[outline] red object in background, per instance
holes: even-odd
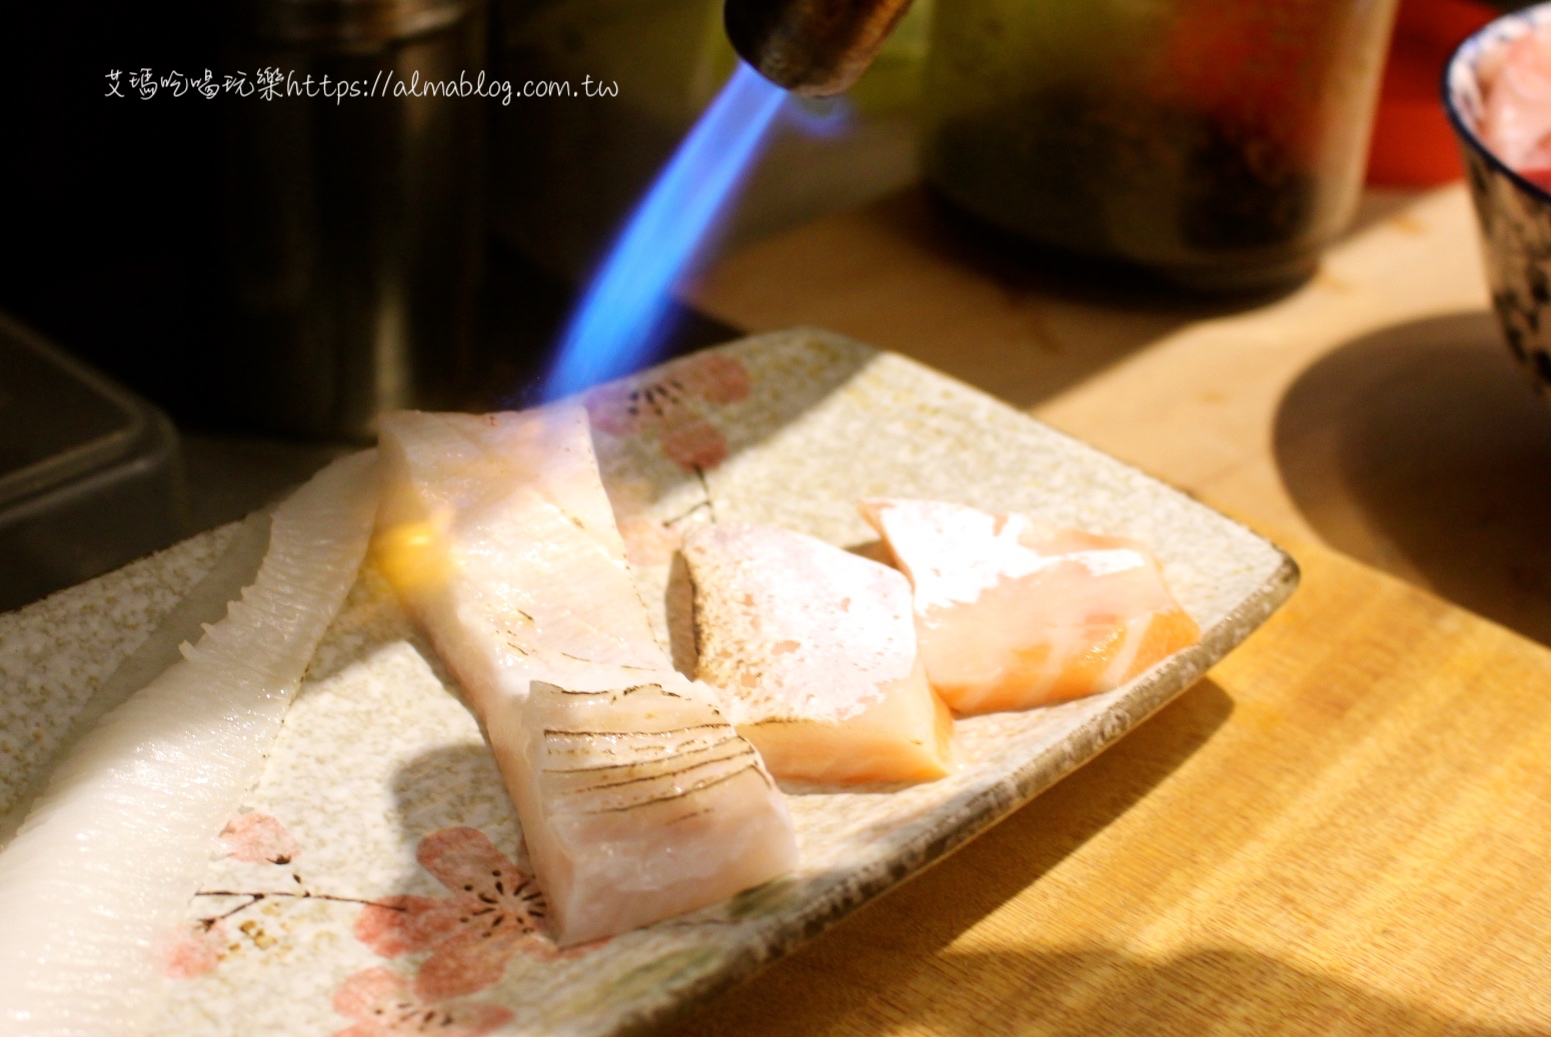
[[[1383,80],[1369,158],[1367,182],[1376,186],[1425,187],[1449,182],[1464,176],[1458,143],[1444,111],[1441,99],[1441,81],[1447,60],[1460,42],[1499,15],[1501,11],[1474,0],[1402,0]]]
[[[1294,160],[1307,167],[1320,134],[1321,73],[1339,51],[1344,25],[1350,18],[1350,0],[1180,0],[1160,51],[1166,73],[1159,79],[1182,98],[1188,109],[1210,117],[1231,133],[1272,140],[1286,148]]]

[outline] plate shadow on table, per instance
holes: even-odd
[[[1403,577],[1544,644],[1551,644],[1551,467],[1551,412],[1514,364],[1490,313],[1469,311],[1395,325],[1345,343],[1308,369],[1285,393],[1275,419],[1274,450],[1282,481],[1303,517],[1334,548]]]
[[[753,979],[706,1005],[688,1010],[660,1032],[686,1037],[844,1034],[886,1032],[890,1023],[907,1020],[931,1033],[976,1034],[996,1031],[998,1021],[1029,1009],[1037,990],[1051,989],[1055,959],[1043,954],[983,957],[953,954],[948,945],[1089,842],[1179,768],[1229,719],[1234,703],[1211,679],[1200,681],[1105,752],[945,860],[873,902]],[[988,1014],[959,1018],[971,1001]],[[951,992],[960,988],[985,988],[973,999]]]

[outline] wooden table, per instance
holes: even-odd
[[[1551,651],[1551,552],[1551,416],[1518,379],[1490,321],[1467,201],[1458,187],[1420,196],[1375,196],[1314,281],[1283,299],[1231,311],[1072,286],[1014,263],[940,214],[918,191],[823,220],[735,253],[708,272],[689,294],[701,310],[746,330],[817,323],[924,360],[1148,470],[1280,539],[1304,566],[1304,586],[1265,628],[1165,711],[984,837],[685,1022],[684,1035],[1039,1034],[1466,1034],[1477,1037],[1551,1032]]]

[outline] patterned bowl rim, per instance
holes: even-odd
[[[1507,177],[1520,189],[1539,201],[1551,206],[1551,192],[1528,180],[1505,163],[1486,146],[1474,129],[1482,110],[1481,88],[1477,70],[1485,54],[1519,38],[1539,27],[1551,25],[1551,0],[1521,10],[1507,13],[1484,26],[1459,44],[1446,64],[1441,84],[1442,102],[1448,117],[1458,136],[1465,145],[1480,155],[1493,170]]]

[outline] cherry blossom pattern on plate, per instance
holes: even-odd
[[[172,979],[192,979],[207,974],[241,943],[228,929],[225,922],[259,904],[276,898],[286,901],[313,899],[358,905],[375,902],[315,891],[305,882],[301,874],[289,866],[301,852],[300,845],[275,816],[252,811],[234,818],[218,836],[228,857],[245,863],[270,866],[252,871],[254,884],[270,888],[202,890],[195,893],[196,900],[214,897],[219,905],[217,913],[201,917],[190,923],[164,953],[164,972]],[[250,920],[237,926],[244,937],[260,950],[266,950],[277,942],[257,922]],[[284,867],[288,888],[273,889],[274,867]],[[384,904],[382,910],[397,910]]]
[[[229,822],[219,836],[228,856],[240,861],[252,863],[288,864],[300,854],[300,846],[278,819],[268,814],[255,811],[240,815]]]
[[[184,935],[167,949],[164,964],[165,975],[174,979],[194,979],[211,972],[225,955],[231,943],[231,937],[220,919],[201,919],[192,924]]]
[[[379,967],[357,972],[345,980],[333,998],[333,1006],[341,1015],[356,1020],[355,1024],[335,1033],[332,1037],[398,1037],[402,1035],[435,1034],[441,1037],[481,1037],[499,1028],[513,1017],[512,1011],[502,1006],[428,998],[417,992],[408,980],[388,969]]]
[[[719,353],[709,352],[691,356],[667,366],[662,376],[651,382],[602,387],[588,394],[584,402],[594,426],[619,437],[645,433],[655,437],[664,453],[683,469],[703,472],[717,466],[727,457],[726,437],[708,420],[706,405],[724,405],[745,399],[751,390],[751,379],[745,367],[736,359]]]
[[[422,998],[448,999],[467,995],[499,981],[511,956],[520,951],[544,960],[573,953],[557,951],[551,941],[540,933],[546,902],[531,878],[477,829],[460,827],[440,830],[422,838],[416,853],[418,862],[452,893],[446,897],[397,895],[364,907],[353,928],[357,938],[386,959],[430,952],[416,972],[414,990]]]
[[[167,949],[164,955],[164,973],[172,979],[195,979],[212,971],[231,948],[232,938],[223,924],[224,920],[265,898],[265,894],[225,892],[221,895],[246,896],[248,901],[221,915],[201,918],[190,924]],[[289,865],[300,853],[300,846],[277,818],[266,813],[255,811],[238,815],[229,822],[219,835],[219,840],[228,857],[247,863],[278,865]]]

